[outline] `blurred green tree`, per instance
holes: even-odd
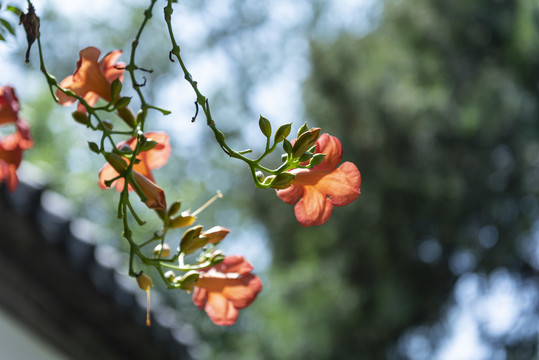
[[[538,155],[538,113],[539,49],[538,4],[533,1],[442,1],[388,1],[384,2],[383,14],[375,30],[363,37],[343,33],[333,42],[313,40],[311,44],[312,73],[305,85],[305,101],[310,125],[317,125],[341,139],[344,147],[344,159],[356,163],[363,175],[362,194],[354,204],[345,208],[336,208],[330,221],[321,228],[299,228],[290,216],[293,210],[287,205],[275,206],[272,199],[257,202],[259,215],[269,229],[274,254],[272,270],[263,295],[255,306],[261,313],[253,334],[238,337],[244,358],[285,359],[362,359],[407,358],[396,346],[402,334],[413,326],[436,323],[451,300],[451,289],[460,275],[469,272],[487,273],[501,266],[526,278],[537,276],[530,257],[522,251],[525,236],[537,217],[536,193],[539,188]],[[504,347],[509,357],[530,344],[526,337]],[[431,334],[433,344],[440,343],[442,333]]]

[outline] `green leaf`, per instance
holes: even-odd
[[[15,34],[15,32],[13,28],[10,23],[6,20],[2,18],[0,18],[0,22],[5,29],[7,29],[8,32],[14,36]]]
[[[20,16],[23,12],[18,7],[10,5],[8,5],[6,9],[11,12],[18,16]]]
[[[3,35],[1,31],[0,33],[0,41],[6,41],[5,37]]]

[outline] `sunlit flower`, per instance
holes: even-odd
[[[110,52],[98,62],[101,51],[94,47],[88,47],[80,51],[80,57],[77,63],[77,67],[73,75],[68,76],[59,84],[62,88],[71,90],[77,95],[83,98],[91,106],[95,105],[100,97],[107,101],[111,101],[111,83],[116,79],[122,80],[125,63],[115,63],[121,55],[123,51],[118,50]],[[77,100],[73,97],[68,96],[57,89],[56,94],[61,105],[69,105]],[[79,103],[77,111],[86,112],[85,107]]]
[[[204,309],[212,321],[217,325],[223,326],[235,324],[238,315],[238,310],[249,306],[255,299],[257,295],[262,289],[262,284],[259,278],[251,273],[253,267],[241,256],[228,256],[221,263],[206,270],[200,272],[200,276],[194,289],[193,300],[194,304],[201,309]]]
[[[141,152],[137,158],[139,162],[133,166],[134,173],[136,172],[153,182],[155,182],[151,170],[159,168],[166,164],[170,155],[171,149],[168,135],[163,132],[150,132],[144,135],[149,140],[154,140],[157,144],[153,149],[147,151]],[[99,185],[102,189],[106,188],[105,181],[117,177],[119,174],[111,165],[107,163],[102,168],[99,173]],[[135,149],[137,142],[137,138],[134,137],[126,141],[118,144],[118,149],[128,145],[131,149]],[[115,185],[118,192],[122,192],[124,185],[124,179],[119,179],[112,184],[113,187]]]
[[[0,124],[11,122],[15,122],[18,117],[19,105],[17,96],[16,96],[13,88],[9,86],[0,87]]]
[[[208,230],[201,233],[201,237],[202,236],[207,238],[207,243],[209,244],[211,243],[216,244],[223,240],[228,234],[230,230],[221,226],[214,226]]]
[[[15,123],[15,132],[0,138],[0,181],[4,181],[7,185],[10,191],[14,191],[18,184],[18,179],[16,171],[22,160],[23,151],[33,147],[33,142],[31,138],[28,125],[21,119],[17,119]]]
[[[155,209],[166,210],[166,203],[165,194],[163,190],[151,180],[137,172],[138,171],[133,171],[133,179],[137,184],[146,198],[145,203],[150,209]]]
[[[294,209],[297,219],[301,225],[306,226],[321,225],[328,221],[332,213],[333,206],[343,206],[353,202],[360,194],[361,176],[357,166],[350,162],[344,162],[338,167],[342,157],[342,147],[340,141],[335,137],[328,134],[322,134],[316,143],[317,145],[316,152],[326,154],[324,160],[317,166],[311,169],[295,169],[290,172],[296,175],[290,187],[276,191],[279,198],[289,204],[296,204]]]

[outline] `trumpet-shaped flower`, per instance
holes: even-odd
[[[9,86],[0,87],[0,124],[15,122],[18,118],[19,105],[17,96],[16,96],[13,88]]]
[[[33,142],[31,138],[28,125],[22,119],[17,119],[15,123],[16,128],[15,132],[0,138],[0,181],[5,181],[10,191],[14,191],[18,184],[18,179],[16,171],[22,160],[23,151],[33,147]]]
[[[280,199],[290,204],[295,204],[295,214],[300,224],[304,226],[322,225],[329,220],[334,206],[343,206],[353,202],[360,194],[361,176],[357,166],[350,162],[345,162],[338,166],[342,158],[342,147],[340,142],[336,137],[323,133],[317,141],[316,152],[326,154],[325,158],[319,165],[309,169],[296,169],[289,171],[296,176],[289,188],[277,190],[277,194]]]
[[[258,294],[262,289],[262,284],[259,278],[251,273],[253,267],[241,256],[227,256],[221,263],[206,270],[201,271],[193,293],[193,303],[201,309],[204,309],[212,321],[217,325],[223,326],[235,324],[238,315],[238,310],[249,306],[255,299]]]
[[[144,135],[149,141],[150,139],[158,143],[155,147],[147,151],[141,152],[137,158],[139,162],[133,166],[134,173],[136,172],[152,182],[155,182],[151,170],[159,168],[166,164],[170,155],[171,149],[168,135],[163,132],[150,132]],[[99,185],[102,189],[106,188],[105,181],[117,177],[119,174],[111,165],[107,163],[102,168],[99,173]],[[137,138],[134,137],[126,141],[119,143],[118,148],[120,149],[125,146],[129,146],[131,149],[135,149],[137,142]],[[111,185],[116,185],[116,191],[121,192],[124,186],[124,179],[119,179]]]
[[[143,175],[142,175],[136,171],[133,171],[133,179],[139,187],[146,198],[145,203],[150,209],[155,209],[166,210],[166,200],[164,191],[157,185],[152,181]]]
[[[18,99],[13,88],[9,86],[0,86],[0,124],[2,128],[7,127],[9,132],[0,138],[0,182],[5,182],[10,191],[14,191],[18,184],[18,179],[16,171],[22,160],[23,151],[32,147],[33,145],[28,125],[18,117],[19,106]],[[10,127],[14,126],[14,130]]]
[[[77,67],[73,75],[68,76],[59,84],[62,88],[70,90],[82,98],[91,106],[95,105],[100,97],[107,101],[111,101],[111,83],[116,79],[122,80],[124,63],[115,63],[123,52],[119,50],[110,52],[98,62],[101,51],[94,47],[88,47],[80,51],[80,57],[77,63]],[[76,98],[67,95],[57,89],[56,94],[61,105],[69,105],[76,101]],[[86,108],[79,102],[77,111],[86,112]]]

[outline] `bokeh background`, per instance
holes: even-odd
[[[162,14],[163,1],[159,1],[138,50],[138,65],[151,69],[144,92],[153,103],[174,112],[166,118],[154,113],[147,128],[169,131],[174,153],[168,165],[154,173],[170,199],[178,198],[194,210],[219,190],[226,195],[198,218],[206,226],[221,225],[233,230],[222,245],[226,252],[245,254],[263,281],[264,289],[255,303],[241,312],[237,325],[220,329],[191,304],[188,294],[163,291],[161,297],[198,329],[201,341],[194,356],[205,359],[493,359],[497,360],[536,359],[539,351],[539,206],[539,4],[534,0],[348,0],[344,1],[286,0],[196,0],[176,3],[173,24],[188,68],[211,103],[213,116],[234,147],[260,150],[264,142],[257,123],[259,114],[269,118],[274,126],[293,121],[293,132],[306,122],[342,139],[345,160],[354,162],[363,174],[362,195],[349,206],[335,209],[331,220],[322,227],[302,228],[295,220],[292,207],[278,200],[273,192],[254,189],[245,166],[228,158],[216,144],[202,117],[192,124],[195,97],[176,63],[168,61],[169,42]],[[116,193],[99,190],[95,183],[102,160],[88,151],[87,143],[94,135],[71,119],[69,109],[54,105],[40,71],[36,48],[32,49],[30,65],[24,64],[25,38],[21,28],[0,45],[0,84],[15,86],[21,100],[23,117],[30,123],[36,145],[24,158],[47,175],[51,187],[75,202],[75,213],[101,225],[100,243],[123,248],[119,223],[114,217]],[[36,1],[47,68],[60,80],[73,72],[79,49],[94,45],[104,52],[123,48],[125,60],[148,0]],[[25,8],[25,1],[13,0],[9,3]]]

